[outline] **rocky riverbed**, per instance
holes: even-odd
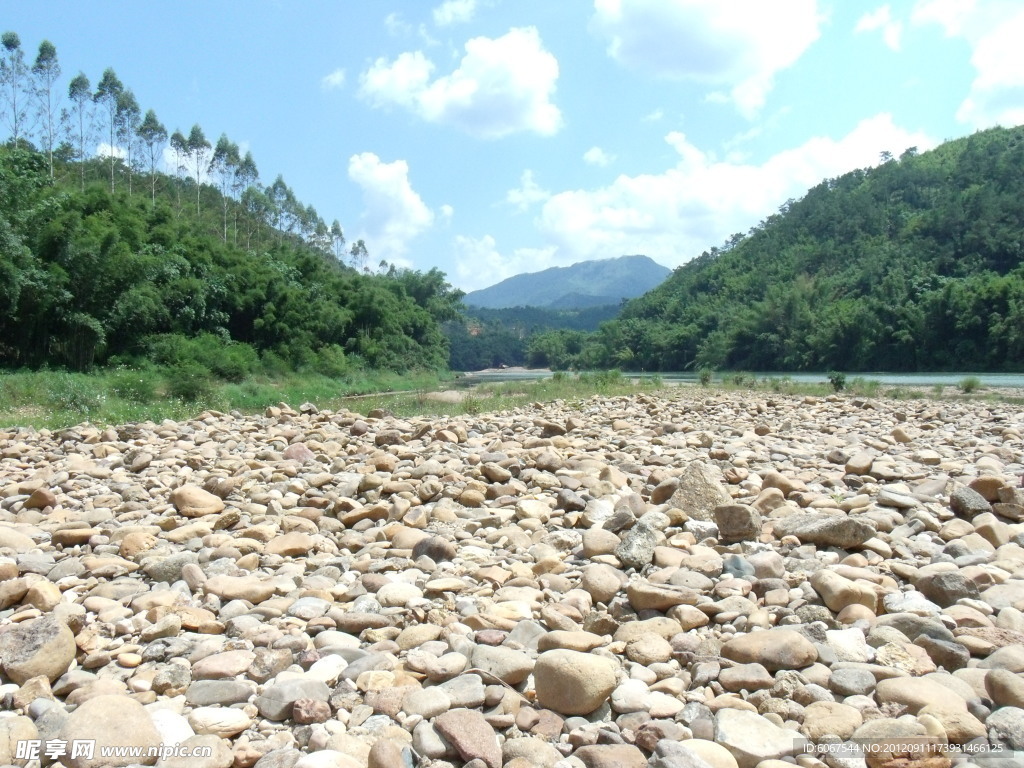
[[[532,768],[703,768],[1024,766],[1024,413],[1019,406],[954,401],[827,399],[683,390],[552,404],[463,418],[409,419],[279,406],[259,417],[207,412],[192,422],[0,432],[0,764],[128,765],[260,768]],[[24,752],[26,740],[69,745],[80,738],[106,745],[208,747],[209,757],[93,757]]]

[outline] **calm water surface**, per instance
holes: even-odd
[[[936,385],[955,386],[969,376],[977,377],[985,387],[1024,388],[1024,374],[1002,373],[897,373],[871,372],[846,374],[848,383],[859,378],[891,386],[931,386]],[[533,370],[509,370],[505,371],[490,371],[467,374],[468,378],[483,381],[501,381],[534,380],[548,377],[552,375],[549,371]],[[760,379],[785,378],[802,383],[819,383],[828,381],[828,373],[791,373],[774,372],[751,374]],[[652,374],[641,372],[623,372],[628,377],[649,377],[657,374],[667,381],[697,382],[698,374],[694,372]],[[728,378],[730,374],[716,375],[715,379]]]

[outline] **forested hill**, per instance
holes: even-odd
[[[567,267],[555,267],[537,272],[516,275],[487,288],[471,292],[466,295],[466,304],[472,307],[495,309],[518,307],[541,307],[558,310],[575,309],[619,304],[621,299],[637,297],[659,284],[669,274],[669,270],[645,256],[634,255],[608,259],[580,262]]]
[[[791,201],[755,228],[679,268],[658,288],[626,305],[619,317],[590,337],[555,332],[535,341],[532,362],[587,367],[618,365],[632,369],[683,370],[695,367],[760,371],[838,370],[851,371],[1024,370],[1024,127],[989,129],[920,154],[912,149],[869,170],[858,170],[814,186],[801,201]]]
[[[304,205],[280,176],[264,186],[252,157],[223,135],[212,144],[197,123],[188,134],[168,133],[152,109],[143,114],[130,89],[108,68],[94,88],[84,73],[62,83],[55,46],[43,40],[34,64],[28,65],[16,34],[3,33],[0,66],[6,78],[0,93],[0,111],[10,132],[0,150],[0,368],[66,367],[79,370],[107,364],[143,365],[152,363],[238,379],[257,369],[310,369],[335,376],[355,367],[444,369],[449,349],[439,324],[459,314],[462,292],[453,290],[439,270],[422,273],[385,267],[379,274],[366,270],[367,250],[360,240],[348,246],[337,219],[329,226],[311,205]],[[160,172],[165,150],[176,158],[174,174]],[[102,157],[92,151],[102,140],[112,148]]]

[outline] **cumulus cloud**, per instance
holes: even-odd
[[[727,96],[746,117],[753,117],[764,104],[777,73],[791,66],[819,36],[820,17],[816,0],[788,0],[784,3],[767,3],[762,0],[735,0],[727,3],[716,0],[594,0],[593,30],[608,40],[608,54],[625,66],[662,77],[686,80],[729,89]]]
[[[886,4],[873,11],[863,15],[858,21],[855,27],[855,33],[880,31],[884,42],[891,50],[898,51],[900,47],[903,26],[901,21],[893,19],[890,6]]]
[[[943,27],[947,36],[956,36],[962,34],[969,20],[975,16],[976,6],[976,0],[918,0],[913,9],[912,16],[912,21],[917,24],[936,23]]]
[[[96,157],[107,158],[113,157],[124,160],[127,156],[127,150],[123,147],[117,146],[113,146],[110,144],[105,142],[98,144],[95,153]]]
[[[601,167],[605,167],[615,160],[616,156],[605,152],[602,148],[595,146],[587,150],[583,155],[583,159],[587,164]]]
[[[435,25],[440,27],[469,22],[473,17],[476,7],[476,0],[447,0],[439,6],[434,8],[432,14]]]
[[[362,189],[364,209],[360,220],[362,235],[374,259],[380,258],[394,263],[409,264],[403,258],[411,241],[434,224],[434,214],[413,188],[409,180],[409,166],[403,159],[387,163],[370,151],[349,157],[348,177]]]
[[[816,137],[795,148],[777,154],[761,164],[720,161],[693,145],[682,132],[670,132],[664,139],[679,155],[676,165],[659,174],[621,175],[609,185],[595,189],[568,190],[553,195],[544,203],[537,224],[549,244],[557,247],[557,263],[564,264],[584,259],[616,257],[625,253],[644,253],[664,264],[679,265],[738,232],[744,232],[778,209],[788,198],[798,198],[823,178],[836,176],[855,168],[876,165],[883,150],[897,155],[913,145],[924,151],[937,143],[924,134],[909,132],[895,125],[889,114],[879,114],[860,123],[842,139]]]
[[[326,90],[339,89],[344,86],[346,78],[346,71],[342,68],[338,68],[322,78],[321,83],[322,87]]]
[[[517,274],[542,270],[554,265],[555,247],[515,249],[511,254],[502,254],[499,250],[496,241],[491,235],[476,238],[459,235],[454,238],[454,248],[456,259],[456,266],[453,283],[466,292],[490,286],[506,278]]]
[[[915,6],[911,19],[918,24],[939,24],[948,37],[963,37],[972,49],[971,62],[976,74],[969,91],[957,112],[957,120],[976,128],[985,128],[998,124],[1010,126],[1024,122],[1024,58],[1020,54],[1020,42],[1024,33],[1024,9],[1019,3],[1002,0],[965,0],[961,3],[948,0],[920,0]]]
[[[519,187],[506,191],[506,202],[521,211],[525,211],[538,203],[543,202],[552,196],[550,192],[541,188],[534,179],[532,170],[527,169],[522,172]]]
[[[458,67],[450,74],[434,77],[435,65],[421,51],[401,53],[394,61],[380,57],[361,77],[360,94],[375,107],[396,106],[407,109],[428,122],[453,126],[475,137],[493,139],[525,131],[547,136],[556,133],[562,125],[562,114],[552,101],[559,73],[558,60],[544,48],[536,27],[514,28],[499,38],[476,37],[465,43],[465,53]]]

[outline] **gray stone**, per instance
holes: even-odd
[[[874,526],[865,520],[839,515],[829,515],[808,513],[791,515],[774,523],[775,536],[780,538],[789,535],[794,536],[802,542],[823,546],[833,546],[842,549],[852,549],[861,545],[876,534]]]
[[[254,703],[263,717],[270,720],[283,720],[290,717],[293,704],[297,699],[306,698],[325,702],[329,700],[330,690],[325,683],[318,680],[306,679],[290,679],[268,685]]]
[[[731,503],[732,499],[723,484],[719,472],[703,462],[696,461],[689,463],[679,478],[679,487],[668,500],[668,505],[682,510],[690,519],[709,521],[714,521],[714,509],[719,505]]]
[[[990,743],[1014,750],[1024,750],[1024,709],[1016,707],[1006,706],[998,709],[989,716],[985,721]]]
[[[714,510],[714,518],[719,530],[719,539],[724,543],[733,543],[743,541],[757,541],[761,534],[762,520],[760,514],[750,506],[739,504],[727,504],[718,506]]]
[[[950,506],[954,513],[969,520],[981,514],[993,512],[992,506],[979,492],[967,487],[959,487],[950,494]]]
[[[249,681],[224,680],[201,680],[190,683],[186,693],[186,701],[193,706],[228,705],[247,702],[250,697],[256,694],[257,687],[255,682]]]

